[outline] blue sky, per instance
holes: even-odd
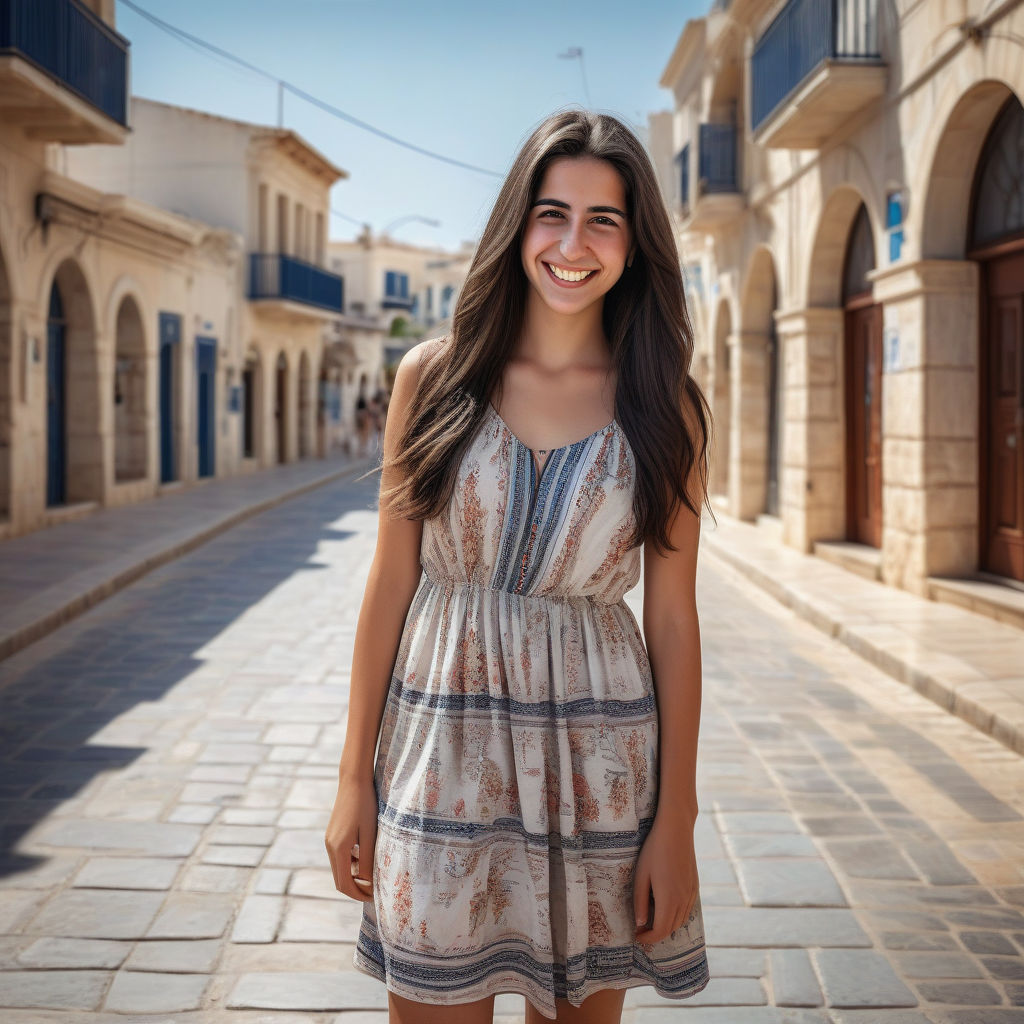
[[[447,164],[393,144],[286,94],[283,121],[351,175],[332,189],[331,208],[379,230],[401,217],[416,215],[441,221],[437,228],[413,219],[393,228],[396,239],[451,248],[479,236],[511,160],[530,131],[554,109],[586,104],[645,129],[648,112],[671,108],[671,94],[657,83],[687,19],[705,14],[709,0],[563,3],[445,0],[436,4],[401,0],[133,0],[140,7],[172,25],[232,53],[392,135],[494,173],[486,174]],[[132,93],[249,121],[276,124],[279,94],[275,84],[161,31],[118,0],[117,27],[130,41]],[[354,238],[360,228],[343,217],[331,216],[331,238]],[[580,60],[558,58],[571,47],[581,47],[590,103],[585,94]]]

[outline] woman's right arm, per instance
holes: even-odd
[[[338,791],[325,838],[337,889],[354,899],[372,901],[372,891],[360,889],[353,880],[356,875],[372,880],[373,854],[376,836],[377,802],[374,781],[374,755],[386,698],[407,613],[421,576],[420,553],[422,521],[390,517],[381,501],[376,546],[358,617],[354,643],[346,734],[340,762]],[[396,372],[391,412],[387,419],[383,442],[385,460],[394,457],[398,439],[404,430],[423,358],[438,342],[432,339],[413,346],[403,357]],[[389,488],[402,479],[396,469],[386,468],[381,472],[381,489]],[[358,856],[352,857],[353,845],[358,844]]]

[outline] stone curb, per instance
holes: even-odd
[[[74,577],[60,585],[73,591],[59,608],[42,610],[34,617],[31,612],[32,598],[27,603],[30,621],[0,633],[0,662],[50,633],[153,570],[193,550],[212,538],[252,516],[326,485],[370,469],[375,465],[375,458],[365,457],[345,466],[234,510],[185,534],[180,533],[163,545],[157,544],[139,548],[120,559],[104,564],[98,573],[94,568],[78,574],[83,580],[76,589]]]
[[[950,678],[928,665],[915,663],[912,654],[901,652],[896,644],[873,639],[871,624],[854,622],[851,616],[846,616],[841,602],[827,600],[789,581],[781,580],[753,562],[710,531],[701,530],[701,543],[711,554],[738,571],[800,617],[898,681],[908,686],[1018,754],[1024,754],[1024,705],[1019,702],[990,703],[971,694],[957,692],[964,685],[963,670],[966,664],[951,657],[945,659],[961,678]],[[807,560],[813,565],[821,564],[822,571],[848,572],[809,555],[803,555],[793,550],[793,555]],[[972,682],[984,682],[986,678],[979,674]],[[721,510],[716,509],[716,516],[729,519]],[[963,615],[977,614],[965,610]],[[929,659],[941,662],[943,657]]]

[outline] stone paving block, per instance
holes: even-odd
[[[207,974],[211,972],[222,948],[219,939],[189,940],[146,941],[137,943],[124,965],[124,969],[139,971]]]
[[[960,939],[968,950],[975,953],[984,954],[1007,955],[1011,956],[1020,955],[1018,950],[1008,937],[1000,932],[992,931],[962,931],[960,935]]]
[[[0,892],[0,932],[11,933],[17,931],[39,906],[44,901],[46,894],[40,891],[7,889]]]
[[[678,1008],[660,1007],[637,1007],[631,1024],[830,1024],[828,1017],[821,1011],[763,1006],[726,1007],[688,1006],[689,1000],[682,1000]],[[623,1018],[624,1024],[628,1021],[624,1013]]]
[[[287,892],[293,895],[335,899],[338,893],[334,881],[332,872],[329,867],[324,869],[308,868],[295,870],[292,874],[292,880]],[[703,897],[703,886],[701,896]]]
[[[220,810],[218,806],[210,804],[180,804],[168,815],[168,821],[180,823],[208,824],[215,818]]]
[[[149,939],[191,939],[216,938],[223,934],[234,911],[236,901],[231,895],[175,892],[168,896],[164,906],[145,934]]]
[[[728,844],[734,857],[742,858],[817,857],[821,853],[810,836],[792,833],[779,834],[729,834]]]
[[[850,910],[823,908],[729,908],[710,907],[704,909],[705,930],[709,942],[724,946],[775,947],[867,947],[873,944]]]
[[[348,1009],[387,1009],[387,998],[385,985],[374,978],[352,969],[334,971],[329,973],[291,972],[244,974],[239,978],[224,1004],[231,1009],[272,1009],[314,1012]]]
[[[317,828],[307,830],[292,830],[278,835],[266,854],[264,862],[266,866],[300,868],[329,866],[329,859],[324,843],[323,832]]]
[[[222,865],[255,868],[262,862],[267,851],[265,847],[259,846],[225,845],[210,845],[204,849],[201,858],[203,864]]]
[[[897,976],[886,958],[873,950],[833,949],[816,949],[811,952],[828,1006],[849,1009],[876,1007],[913,1007],[919,1005],[916,996]]]
[[[281,919],[284,907],[284,899],[278,896],[254,894],[246,897],[236,917],[230,940],[237,943],[268,943],[274,941]]]
[[[940,1024],[1021,1024],[1021,1011],[1017,1009],[1004,1009],[992,1007],[961,1010],[944,1010],[940,1019],[936,1018]]]
[[[801,824],[814,836],[865,836],[881,834],[881,830],[876,822],[865,814],[835,814],[826,816],[801,815]]]
[[[782,949],[770,951],[769,957],[771,984],[774,1005],[792,1007],[815,1007],[823,1005],[822,994],[807,951],[802,949]]]
[[[1002,1001],[1000,994],[992,985],[980,982],[952,980],[948,981],[922,981],[915,984],[922,998],[928,1001],[947,1004],[961,1004],[998,1006]]]
[[[204,864],[193,864],[186,868],[177,886],[178,890],[189,891],[226,893],[239,893],[244,891],[252,871],[248,868],[228,865]]]
[[[702,881],[700,887],[702,906],[742,906],[746,905],[743,895],[737,885],[707,885]]]
[[[699,875],[701,884],[707,883],[713,885],[727,885],[738,886],[738,880],[732,865],[728,860],[720,859],[713,859],[698,863]]]
[[[293,898],[289,900],[279,932],[279,941],[294,942],[355,942],[362,918],[363,903],[340,895],[334,900]]]
[[[164,899],[164,894],[135,891],[123,892],[112,890],[72,890],[58,892],[25,929],[28,934],[83,938],[129,939],[140,938],[146,933]]]
[[[978,880],[956,857],[945,843],[940,841],[928,842],[913,840],[905,840],[902,844],[902,851],[913,863],[926,881],[934,885],[969,884],[977,884]]]
[[[201,763],[213,763],[247,765],[254,765],[262,762],[266,755],[267,751],[263,744],[238,742],[207,743],[197,759]]]
[[[199,763],[192,767],[188,773],[188,781],[201,782],[221,782],[245,784],[249,779],[253,770],[253,766],[249,764],[228,764],[217,762],[210,763]]]
[[[91,848],[103,850],[117,849],[129,854],[135,853],[166,857],[187,856],[193,852],[200,841],[201,830],[194,825],[147,822],[116,821],[61,818],[44,822],[31,833],[31,842],[56,847]]]
[[[280,813],[277,824],[282,829],[299,829],[316,828],[324,831],[329,821],[330,815],[330,809],[316,810],[289,809]]]
[[[246,796],[247,786],[235,783],[219,782],[190,782],[183,786],[180,795],[181,802],[187,804],[219,804],[234,800],[240,800]]]
[[[1014,981],[1024,980],[1024,959],[1017,956],[1010,957],[1002,956],[983,956],[982,963],[994,979]]]
[[[766,972],[766,955],[764,950],[739,947],[726,948],[708,945],[706,952],[711,977],[763,977]]]
[[[690,1007],[707,1006],[724,1006],[733,1007],[765,1005],[767,1000],[761,980],[755,978],[735,977],[712,978],[702,990],[684,999],[673,999],[656,992],[652,986],[639,986],[628,989],[623,1006],[636,1007],[658,1006],[670,1007],[678,1011],[685,1006],[688,1012]]]
[[[823,840],[828,851],[845,873],[856,878],[917,880],[919,876],[913,867],[905,858],[895,843],[882,837],[871,839],[843,840],[839,839]]]
[[[918,932],[895,931],[883,932],[880,937],[886,949],[895,950],[936,951],[951,951],[959,948],[953,934],[937,932]]]
[[[833,1024],[933,1024],[933,1019],[916,1010],[832,1010],[830,1016]]]
[[[719,817],[723,831],[727,833],[800,833],[800,828],[790,813],[767,812],[721,812]]]
[[[35,1007],[40,1009],[73,1010],[89,1011],[98,1008],[110,976],[110,972],[87,970],[51,970],[47,971],[7,971],[0,974],[2,986],[2,1006],[6,1009]]]
[[[276,829],[268,826],[254,826],[228,825],[224,824],[211,828],[205,838],[211,844],[234,845],[268,846],[276,836]]]
[[[172,885],[183,861],[159,858],[103,857],[93,857],[85,864],[72,881],[73,887],[107,888],[115,889],[166,890]]]
[[[905,977],[913,979],[924,978],[952,979],[957,978],[983,978],[984,974],[974,958],[966,954],[951,952],[905,952],[894,954],[891,958],[895,966]]]
[[[995,908],[991,909],[961,910],[951,910],[946,915],[947,919],[954,924],[970,928],[1011,929],[1016,929],[1024,927],[1024,914],[1011,908]]]
[[[61,937],[44,937],[34,941],[17,956],[17,963],[26,967],[53,969],[115,969],[122,964],[132,948],[130,942],[96,939],[81,939]],[[4,1003],[0,993],[0,1006]]]
[[[275,809],[256,809],[233,807],[228,807],[221,812],[221,820],[224,824],[231,825],[260,826],[272,826],[277,823],[278,813]]]
[[[338,790],[338,783],[335,770],[335,779],[305,779],[297,780],[290,786],[285,802],[286,807],[290,809],[301,809],[321,811],[325,807],[331,807]]]
[[[0,892],[12,889],[24,891],[31,890],[48,890],[58,887],[76,871],[80,864],[80,857],[51,853],[32,864],[20,862],[11,864],[9,869],[2,867],[4,872],[0,879]],[[33,812],[32,822],[39,810]],[[7,819],[14,822],[16,817],[12,816]],[[0,865],[4,859],[0,854]]]
[[[210,979],[205,974],[178,974],[120,971],[115,976],[104,1004],[104,1009],[112,1012],[140,1014],[161,1013],[178,1013],[198,1009]]]
[[[253,891],[260,894],[275,895],[284,894],[288,889],[289,881],[292,877],[292,873],[289,869],[271,868],[263,868],[258,871],[254,884]]]
[[[741,888],[749,906],[776,907],[782,906],[799,907],[813,906],[822,907],[842,907],[848,904],[827,864],[820,860],[800,859],[757,859],[738,859],[736,866]]]
[[[299,744],[309,746],[317,743],[321,727],[311,724],[287,723],[283,724],[271,724],[261,738],[261,742],[265,744]]]

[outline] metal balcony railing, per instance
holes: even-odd
[[[0,55],[17,55],[30,62],[119,124],[127,125],[128,65],[128,41],[76,0],[0,0]]]
[[[289,300],[341,313],[343,309],[343,278],[305,261],[283,254],[252,253],[250,257],[249,298]]]
[[[790,0],[757,42],[751,58],[751,107],[752,127],[755,131],[780,105],[824,60],[877,62],[881,59],[878,49],[878,0]]]
[[[734,192],[738,190],[737,158],[737,130],[735,125],[727,123],[706,123],[699,126],[699,150],[698,157],[700,190],[702,194],[714,192]]]

